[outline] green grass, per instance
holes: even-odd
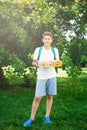
[[[0,90],[0,130],[86,130],[87,128],[87,86],[86,84],[87,78],[83,79],[81,79],[80,85],[73,88],[70,84],[69,85],[70,79],[64,78],[58,78],[58,92],[57,96],[54,97],[54,100],[50,117],[51,117],[52,121],[52,124],[48,125],[43,123],[43,118],[45,114],[45,111],[46,97],[43,97],[40,103],[40,105],[37,112],[34,124],[27,128],[24,128],[23,126],[23,122],[27,120],[29,117],[30,113],[35,90],[34,89],[20,88],[11,89],[7,91],[8,90]]]

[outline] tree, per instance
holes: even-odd
[[[66,0],[62,0],[64,1],[58,0],[59,1],[53,0],[17,0],[1,0],[0,3],[0,48],[3,48],[4,50],[5,51],[1,52],[2,58],[1,56],[0,67],[4,65],[9,64],[8,60],[6,64],[5,63],[5,58],[1,59],[7,56],[6,51],[9,53],[7,60],[8,58],[9,60],[9,55],[11,54],[15,55],[28,66],[32,64],[30,58],[28,61],[28,53],[32,54],[35,48],[36,47],[41,45],[41,34],[45,31],[47,30],[52,32],[54,36],[53,46],[59,47],[60,57],[64,54],[65,49],[66,50],[69,57],[75,66],[77,65],[84,64],[87,62],[84,57],[87,57],[87,44],[86,40],[87,30],[87,7],[86,9],[87,2],[86,0],[80,1],[82,0],[70,0],[72,1]],[[69,32],[69,41],[67,38],[67,32]],[[74,35],[71,34],[73,33]]]

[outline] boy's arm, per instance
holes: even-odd
[[[57,48],[55,48],[56,57],[56,61],[55,59],[52,65],[55,67],[61,67],[62,65],[62,61],[61,61],[59,56],[59,52]]]
[[[57,48],[53,48],[55,49],[56,57],[57,58],[53,61],[60,61],[59,54],[59,52]]]
[[[33,66],[38,67],[38,60],[33,59],[32,64]]]
[[[37,58],[38,56],[38,52],[39,48],[36,48],[34,52],[34,56],[32,61],[32,65],[36,67],[38,67],[38,62]]]

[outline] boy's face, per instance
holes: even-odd
[[[52,38],[48,35],[45,35],[42,40],[44,44],[44,46],[50,46],[52,42]]]

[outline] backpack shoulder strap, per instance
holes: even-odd
[[[56,60],[56,55],[55,50],[52,46],[51,48],[52,52],[54,56],[54,60]]]
[[[37,60],[41,59],[40,58],[40,57],[42,50],[43,47],[39,47],[38,56]]]
[[[52,46],[51,48],[52,52],[54,56],[54,60],[56,60],[56,53],[54,48]],[[59,68],[55,67],[56,73],[58,73],[58,69]]]
[[[40,58],[40,57],[42,50],[43,47],[39,47],[38,56],[37,60],[41,59]],[[52,46],[51,48],[52,52],[54,56],[54,60],[56,60],[56,55],[55,50]]]

